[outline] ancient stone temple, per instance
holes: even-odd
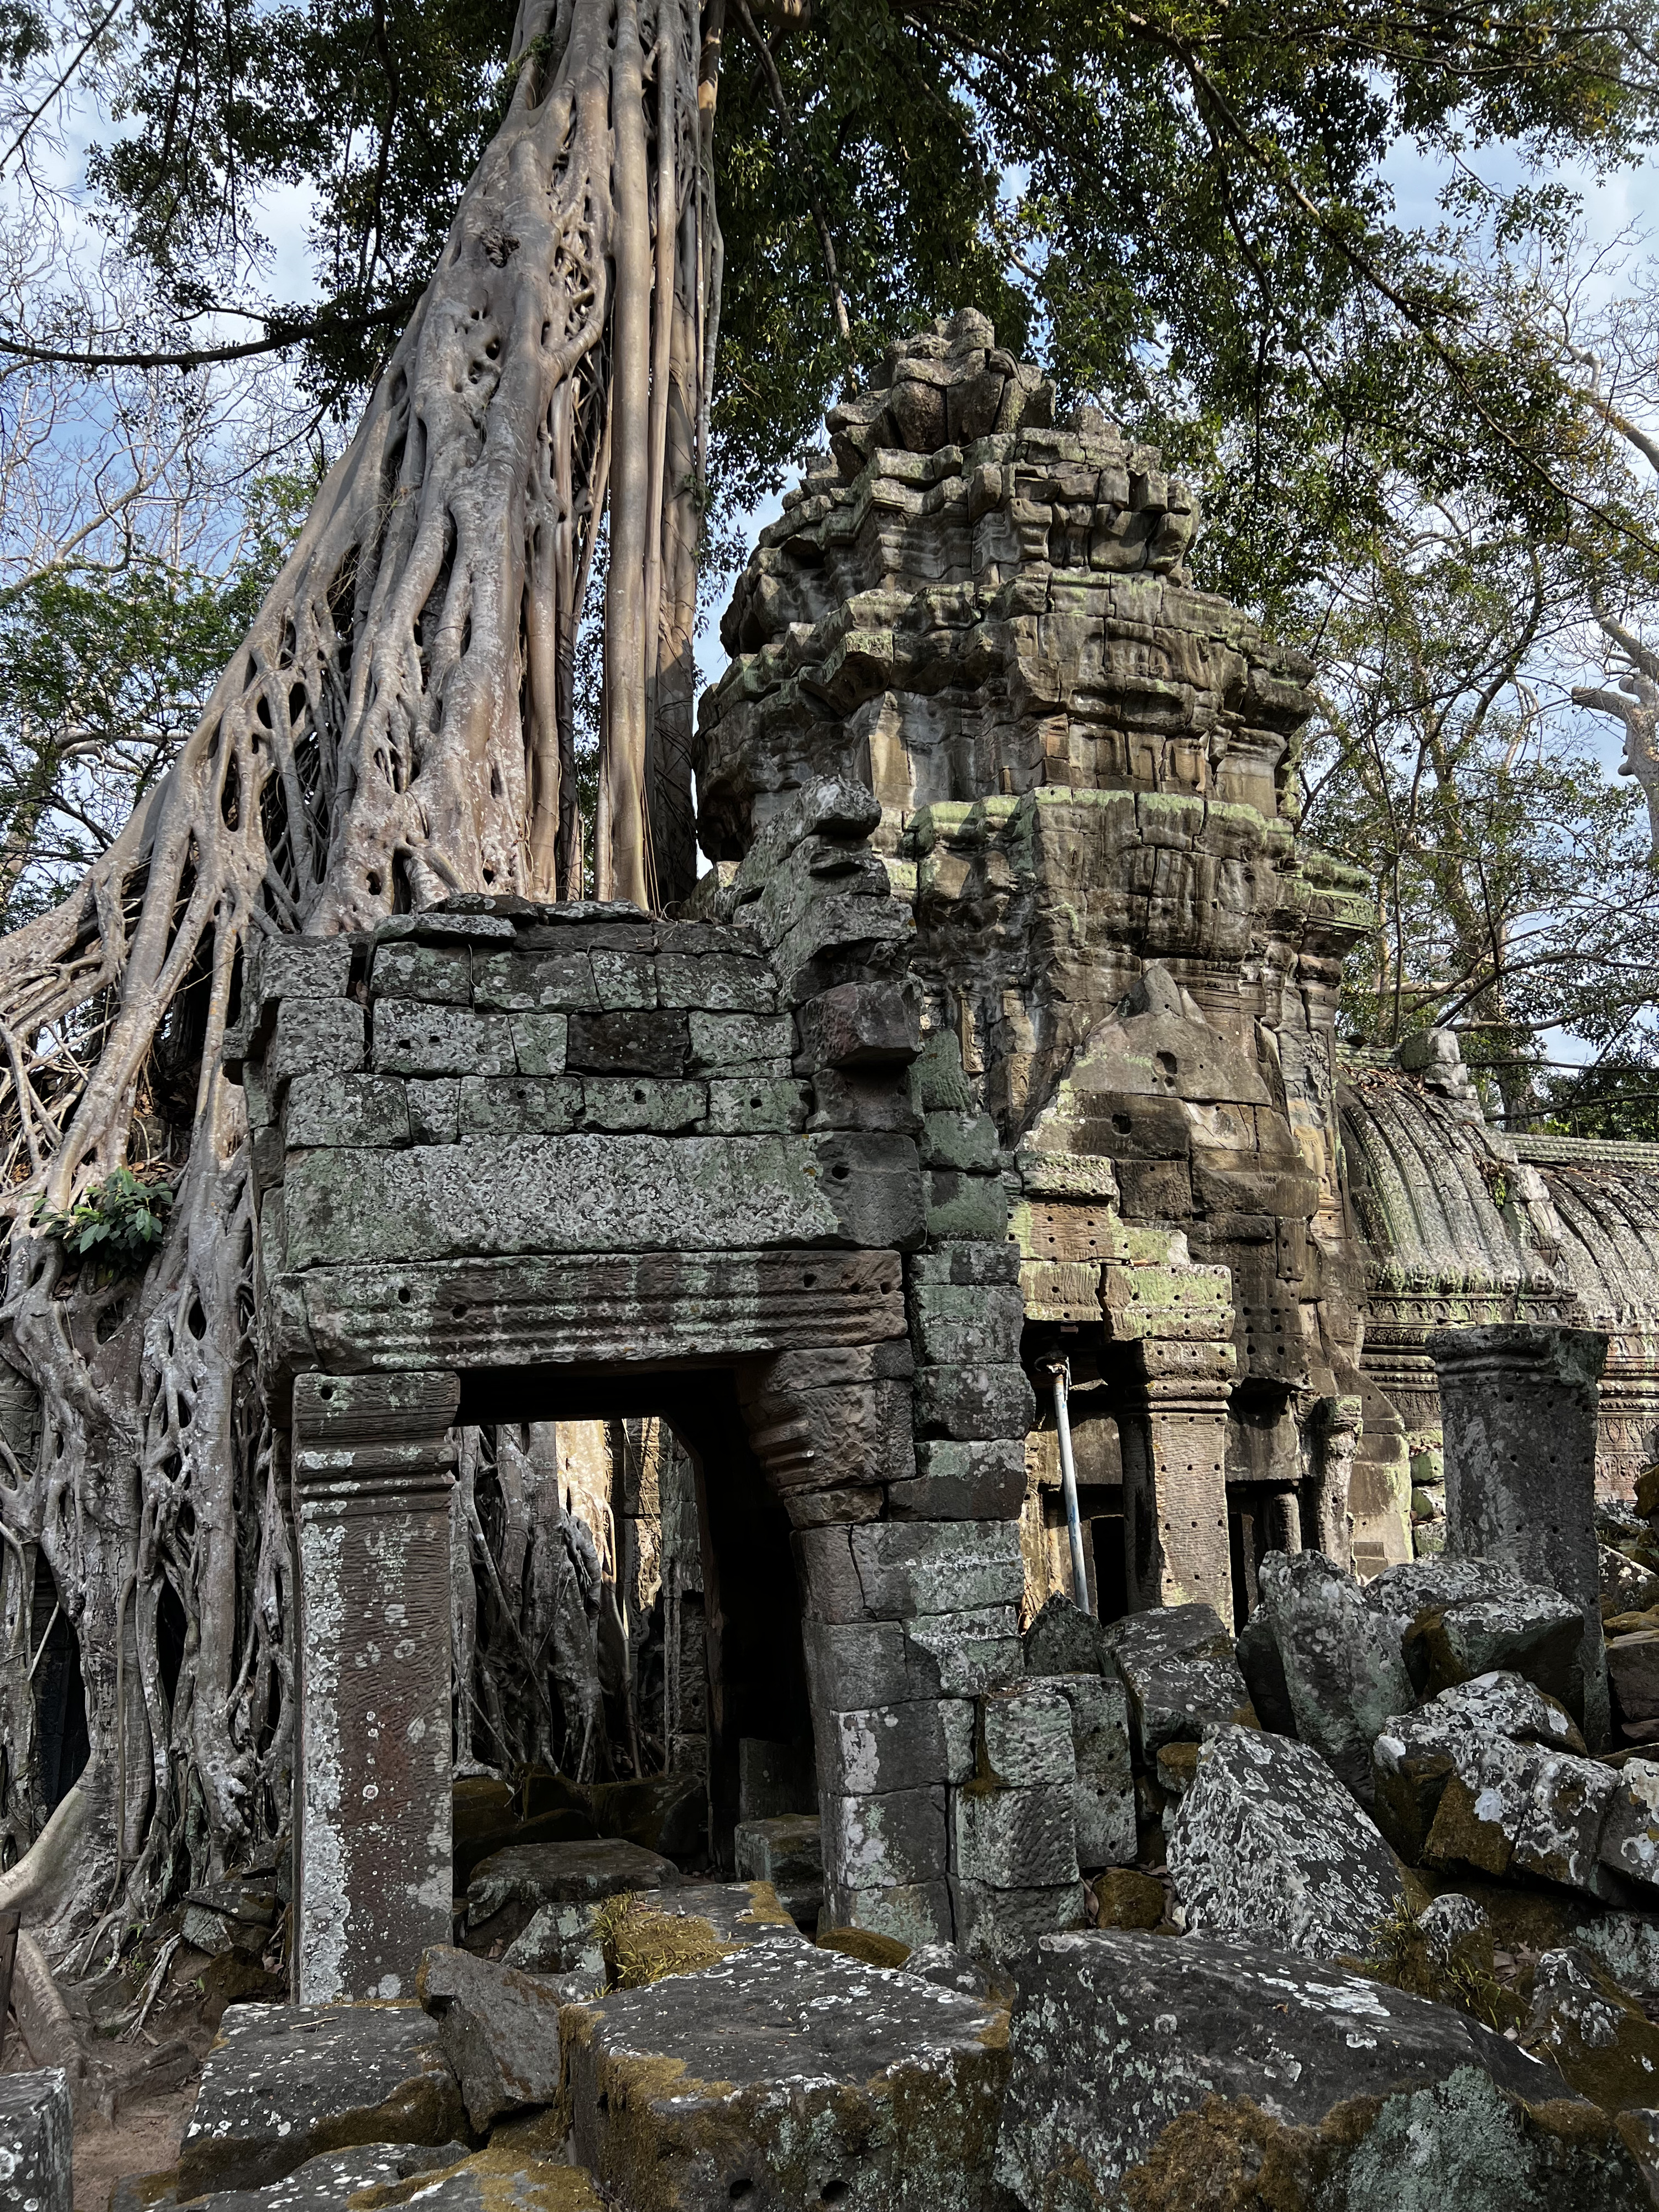
[[[992,1950],[1078,1921],[1080,1868],[1123,1863],[1128,1725],[1121,1686],[1020,1636],[1051,1590],[1071,1589],[1060,1490],[1055,1375],[1068,1378],[1086,1572],[1101,1619],[1201,1601],[1231,1629],[1254,1605],[1265,1554],[1315,1550],[1374,1574],[1431,1533],[1440,1430],[1430,1334],[1449,1322],[1552,1319],[1613,1334],[1601,1417],[1625,1474],[1652,1442],[1659,1220],[1639,1162],[1566,1159],[1492,1139],[1442,1044],[1419,1045],[1415,1067],[1340,1060],[1334,1032],[1342,961],[1373,916],[1366,882],[1297,836],[1292,773],[1309,667],[1186,576],[1195,500],[1091,409],[1057,426],[1049,387],[967,313],[892,351],[874,388],[831,414],[830,447],[763,535],[721,628],[732,665],[702,703],[699,823],[710,869],[679,913],[465,896],[351,939],[273,941],[249,967],[229,1058],[257,1133],[262,1380],[287,1449],[301,1583],[296,1978],[301,1997],[405,1996],[422,1946],[448,1940],[452,1862],[451,1477],[462,1438],[505,1425],[653,1419],[671,1427],[690,1468],[707,1679],[693,1740],[707,1766],[709,1855],[729,1869],[755,1746],[798,1760],[822,1820],[824,1906],[833,1923]]]

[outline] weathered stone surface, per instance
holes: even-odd
[[[1410,1702],[1411,1687],[1394,1624],[1368,1607],[1353,1577],[1317,1552],[1268,1554],[1260,1567],[1261,1613],[1273,1639],[1297,1736],[1317,1750],[1347,1788],[1364,1802],[1372,1788],[1371,1743],[1387,1719]]]
[[[671,1860],[626,1841],[605,1839],[596,1842],[556,1842],[514,1845],[495,1853],[476,1867],[467,1889],[468,1923],[476,1929],[512,1902],[531,1905],[589,1902],[626,1891],[652,1890],[679,1881],[679,1871]]]
[[[73,2112],[68,2075],[60,2069],[0,2075],[0,2203],[20,2212],[72,2212],[72,2180]]]
[[[602,1947],[594,1929],[601,1900],[549,1904],[538,1907],[525,1927],[501,1954],[501,1965],[538,1975],[580,1977],[588,1990],[604,1981],[605,1969]]]
[[[1659,1764],[1649,1759],[1627,1759],[1619,1769],[1618,1784],[1609,1805],[1600,1838],[1599,1854],[1601,1863],[1617,1875],[1659,1890]]]
[[[1659,1719],[1659,1632],[1642,1631],[1608,1638],[1607,1657],[1612,1692],[1620,1717],[1628,1723],[1645,1723]]]
[[[1194,1781],[1181,1799],[1168,1834],[1168,1864],[1188,1931],[1224,1940],[1263,1942],[1316,1958],[1357,1954],[1367,1950],[1375,1928],[1399,1910],[1405,1888],[1403,1867],[1371,1820],[1309,1747],[1243,1727],[1219,1729],[1200,1750]]]
[[[888,1522],[854,1528],[850,1534],[851,1554],[866,1609],[873,1617],[904,1619],[1018,1604],[1024,1589],[1024,1571],[1016,1525],[1009,1522],[950,1521],[935,1523]]]
[[[1073,1790],[1070,1783],[1050,1783],[1020,1788],[998,1788],[971,1784],[952,1792],[952,1864],[961,1880],[1004,1890],[1075,1886],[1079,1872]]]
[[[831,1711],[820,1716],[817,1742],[820,1784],[824,1790],[849,1795],[867,1794],[941,1783],[946,1779],[945,1745],[939,1702],[931,1698],[847,1711]]]
[[[368,1075],[300,1074],[290,1081],[283,1119],[285,1146],[295,1150],[317,1146],[403,1146],[412,1140],[406,1085],[393,1077]]]
[[[826,1886],[824,1914],[833,1910],[838,1925],[872,1931],[902,1944],[908,1950],[946,1941],[952,1930],[953,1920],[949,1887],[942,1876],[927,1881],[860,1889]]]
[[[1600,1863],[1601,1836],[1619,1785],[1615,1775],[1596,1761],[1501,1737],[1462,1752],[1443,1790],[1424,1848],[1425,1863],[1446,1869],[1469,1868],[1501,1879],[1510,1874],[1538,1875],[1592,1896],[1607,1896],[1611,1887]]]
[[[1599,1583],[1604,1613],[1622,1613],[1644,1610],[1659,1602],[1659,1573],[1624,1551],[1602,1542],[1599,1550]]]
[[[1004,2008],[1011,2004],[1015,1991],[1010,1977],[984,1961],[950,1944],[936,1943],[915,1948],[902,1965],[901,1971],[975,1999]]]
[[[439,2023],[445,2053],[458,2080],[472,2129],[484,2133],[504,2112],[550,2104],[557,2094],[560,2074],[558,2014],[563,1991],[556,1982],[451,1948],[434,1948],[422,1956],[416,1988],[421,2004]]]
[[[219,2187],[257,2187],[290,2174],[305,2160],[329,2150],[374,2142],[444,2144],[465,2134],[465,2118],[459,2087],[444,2052],[437,2025],[413,2003],[370,2007],[236,2005],[227,2009],[179,2148],[179,2188],[185,2199]]]
[[[804,1925],[814,1924],[817,1910],[823,1901],[823,1860],[821,1817],[817,1814],[781,1815],[738,1823],[734,1832],[733,1845],[736,1869],[740,1878],[769,1883],[792,1918]]]
[[[1495,1559],[1568,1598],[1580,1611],[1582,1625],[1573,1693],[1565,1700],[1577,1713],[1592,1748],[1607,1741],[1607,1690],[1600,1619],[1598,1547],[1595,1524],[1595,1483],[1598,1433],[1598,1385],[1607,1356],[1607,1339],[1599,1331],[1515,1322],[1436,1332],[1426,1341],[1439,1382],[1445,1455],[1449,1549],[1457,1557]]]
[[[986,1694],[978,1698],[978,1771],[986,1785],[1006,1789],[1045,1784],[1070,1784],[1075,1773],[1071,1706],[1054,1684],[1028,1682]]]
[[[1085,1924],[1086,1897],[1080,1879],[1050,1886],[1003,1887],[954,1875],[951,1892],[957,1941],[975,1956],[1000,1966],[1014,1960],[1042,1936]]]
[[[1149,1764],[1160,1746],[1169,1741],[1200,1740],[1208,1728],[1235,1723],[1251,1715],[1248,1693],[1234,1654],[1233,1639],[1208,1604],[1152,1608],[1109,1625],[1103,1632],[1106,1646],[1127,1691],[1130,1722],[1137,1764]]]
[[[531,1252],[691,1252],[805,1245],[840,1238],[841,1221],[809,1170],[800,1141],[774,1135],[723,1138],[577,1133],[558,1138],[470,1139],[457,1144],[384,1152],[345,1147],[315,1152],[290,1162],[283,1192],[289,1267],[468,1258]]]
[[[977,1521],[1017,1517],[1024,1494],[1025,1479],[1023,1442],[1017,1438],[973,1441],[934,1438],[916,1443],[916,1478],[889,1483],[887,1492],[888,1507],[892,1517],[923,1521],[955,1519]]]
[[[1270,2174],[1279,2203],[1341,2206],[1352,2212],[1517,2212],[1517,2208],[1632,2212],[1647,2200],[1638,2165],[1609,2120],[1565,2098],[1559,2074],[1458,2013],[1354,1974],[1268,1949],[1120,1931],[1048,1936],[1015,1967],[1020,1991],[1011,2032],[1012,2070],[998,2153],[997,2175],[1030,2212],[1056,2205],[1169,2208],[1262,2203],[1256,2179]]]
[[[1551,2061],[1577,2094],[1611,2112],[1659,2107],[1659,2030],[1595,1958],[1571,1947],[1546,1953],[1537,1961],[1534,1976],[1532,2014],[1522,2033],[1527,2049]]]
[[[1457,1771],[1471,1784],[1481,1746],[1498,1737],[1577,1753],[1583,1750],[1583,1738],[1564,1707],[1516,1674],[1492,1674],[1443,1692],[1417,1711],[1390,1718],[1375,1741],[1373,1808],[1380,1827],[1409,1861],[1421,1857],[1448,1779]]]
[[[508,1024],[501,1015],[476,1012],[470,1008],[393,999],[376,1002],[372,1065],[381,1074],[411,1076],[506,1076],[516,1072],[516,1059]]]
[[[1063,1595],[1056,1593],[1048,1598],[1023,1635],[1025,1672],[1031,1676],[1103,1674],[1113,1670],[1103,1624]]]
[[[458,2141],[440,2146],[378,2143],[319,2154],[283,2179],[258,2188],[217,2190],[191,2202],[192,2212],[338,2212],[362,2191],[386,2192],[390,2203],[403,2202],[405,2193],[398,2185],[408,2182],[412,2191],[437,2179],[467,2157],[467,2144]],[[152,2204],[167,2212],[179,2201],[173,2192],[158,2201],[143,2190],[135,2192],[129,2209],[112,2199],[112,2212],[148,2212]]]
[[[903,1625],[904,1647],[912,1680],[931,1693],[958,1698],[1005,1685],[1021,1673],[1022,1656],[1015,1607],[1012,1603],[936,1613],[907,1620]]]
[[[1038,1678],[1042,1685],[1066,1700],[1072,1717],[1072,1746],[1076,1771],[1074,1789],[1078,1860],[1084,1870],[1126,1863],[1135,1856],[1137,1837],[1127,1694],[1120,1680],[1090,1674],[1072,1674]]]
[[[1006,2057],[998,2008],[915,1976],[866,1966],[828,1949],[760,1947],[691,1976],[607,1996],[567,2014],[569,2109],[576,2156],[619,2201],[641,2212],[713,2212],[740,2198],[781,2208],[846,2201],[914,2212],[988,2212],[998,2202],[990,2173]]]
[[[1419,1696],[1431,1696],[1455,1684],[1496,1671],[1517,1674],[1565,1705],[1571,1703],[1582,1620],[1579,1609],[1554,1589],[1531,1581],[1494,1560],[1443,1557],[1417,1559],[1389,1568],[1364,1586],[1365,1605],[1398,1626],[1405,1662]]]
[[[943,1784],[860,1796],[828,1796],[823,1800],[823,1844],[832,1888],[866,1890],[893,1885],[924,1883],[942,1879],[946,1870],[945,1790]]]

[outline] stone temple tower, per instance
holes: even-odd
[[[1023,1261],[1025,1360],[1036,1379],[1067,1358],[1082,1499],[1103,1613],[1203,1597],[1228,1618],[1250,1598],[1261,1553],[1313,1543],[1370,1571],[1409,1551],[1400,1421],[1360,1371],[1364,1279],[1343,1190],[1332,1035],[1344,954],[1373,918],[1367,878],[1297,837],[1293,764],[1310,708],[1308,664],[1225,601],[1193,588],[1185,563],[1200,519],[1195,495],[1090,407],[1056,424],[1050,386],[997,345],[987,319],[967,312],[890,350],[873,386],[830,414],[830,445],[762,538],[721,625],[731,665],[701,708],[700,835],[718,881],[805,786],[842,777],[867,785],[883,808],[873,842],[915,920],[907,965],[927,1044],[911,1085],[915,1108],[982,1108],[995,1121]],[[1054,1579],[1057,1461],[1051,1403],[1039,1390],[1023,1539],[1030,1595]]]

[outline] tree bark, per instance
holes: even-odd
[[[248,933],[355,930],[463,890],[580,898],[585,891],[574,777],[573,657],[588,576],[609,501],[600,830],[593,851],[601,892],[649,904],[690,889],[690,675],[717,240],[708,167],[719,31],[689,0],[523,0],[507,113],[461,201],[439,267],[282,574],[174,767],[74,894],[0,945],[0,1142],[11,1230],[0,1350],[41,1392],[39,1449],[0,1468],[0,1692],[15,1706],[18,1640],[40,1635],[26,1584],[42,1555],[80,1642],[91,1743],[72,1895],[54,1908],[48,1942],[64,1952],[123,1895],[140,1909],[217,1875],[286,1831],[294,1725],[293,1569],[275,1437],[255,1388],[252,1202],[242,1101],[219,1071]],[[161,1249],[140,1276],[100,1282],[32,1221],[37,1200],[60,1209],[125,1162],[163,1170],[179,1187]],[[41,1818],[25,1759],[0,1811],[19,1838]],[[161,1653],[182,1620],[183,1655],[172,1680]]]

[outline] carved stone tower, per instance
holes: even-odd
[[[883,806],[874,842],[915,920],[910,962],[927,1039],[915,1103],[983,1107],[998,1127],[1022,1255],[1027,1365],[1070,1358],[1080,1480],[1104,1610],[1203,1597],[1230,1620],[1265,1549],[1319,1543],[1371,1569],[1408,1551],[1399,1421],[1360,1376],[1363,1283],[1340,1182],[1332,1033],[1343,955],[1372,918],[1366,878],[1298,839],[1292,772],[1297,737],[1311,710],[1307,665],[1226,602],[1192,588],[1184,563],[1200,518],[1194,494],[1089,407],[1055,427],[1050,387],[969,312],[890,351],[874,387],[830,413],[830,446],[763,536],[721,626],[732,665],[702,703],[700,832],[711,860],[734,863],[795,792],[824,778],[864,781]],[[1027,1578],[1042,1587],[1057,1473],[1051,1413],[1028,1440]]]

